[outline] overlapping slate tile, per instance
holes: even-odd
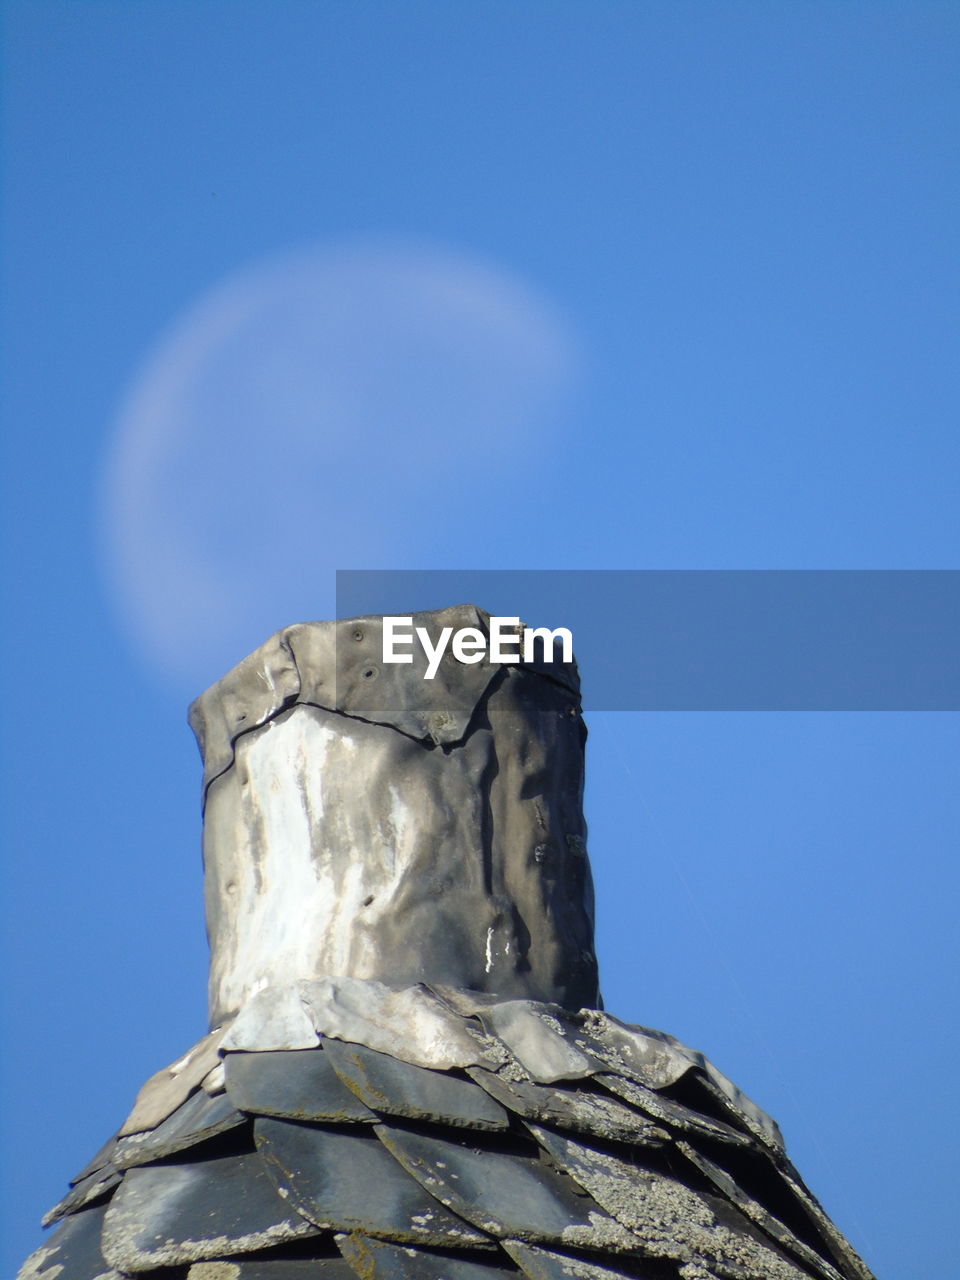
[[[723,1121],[731,1127],[752,1137],[778,1156],[782,1155],[784,1145],[778,1137],[779,1131],[771,1120],[756,1108],[752,1111],[742,1107],[712,1080],[699,1071],[692,1071],[670,1091],[673,1097],[701,1112]]]
[[[192,1095],[169,1117],[155,1129],[121,1138],[114,1153],[113,1163],[119,1170],[153,1161],[184,1151],[200,1143],[249,1123],[248,1117],[236,1109],[223,1094],[212,1096],[202,1090]]]
[[[780,1175],[816,1227],[819,1236],[824,1242],[842,1271],[858,1280],[874,1280],[873,1274],[843,1235],[839,1232],[816,1199],[805,1185],[790,1161],[783,1156],[777,1163]]]
[[[605,1213],[567,1177],[539,1159],[535,1148],[511,1150],[470,1145],[470,1139],[446,1137],[385,1124],[376,1126],[376,1132],[390,1151],[429,1193],[479,1229],[498,1237],[513,1237],[532,1242],[543,1241],[593,1249],[631,1250],[637,1243],[623,1227]]]
[[[783,1152],[783,1140],[776,1122],[720,1071],[702,1054],[660,1031],[625,1023],[600,1010],[581,1010],[579,1014],[565,1018],[565,1032],[580,1049],[608,1063],[615,1072],[656,1090],[672,1088],[691,1081],[695,1089],[704,1084],[726,1112],[734,1117],[733,1123],[752,1133],[773,1150]]]
[[[101,1199],[111,1192],[120,1182],[123,1174],[110,1163],[73,1185],[67,1195],[43,1216],[42,1225],[47,1227],[57,1222],[67,1215],[76,1212],[85,1206]]]
[[[448,1210],[401,1167],[374,1134],[357,1127],[342,1129],[264,1117],[255,1122],[256,1143],[279,1194],[318,1227],[341,1231],[355,1231],[404,1243],[454,1247],[484,1244],[488,1237]]]
[[[614,1140],[644,1145],[659,1145],[668,1140],[668,1133],[647,1117],[609,1097],[584,1088],[561,1088],[522,1081],[511,1081],[500,1075],[475,1068],[468,1071],[472,1079],[506,1107],[525,1118]]]
[[[764,1206],[746,1192],[728,1172],[693,1148],[689,1143],[682,1142],[677,1144],[686,1156],[708,1179],[713,1185],[787,1252],[795,1256],[824,1280],[842,1280],[839,1274],[831,1263],[803,1241]]]
[[[337,1242],[344,1256],[363,1280],[518,1280],[516,1270],[505,1256],[472,1258],[468,1254],[401,1246],[355,1233],[338,1237]]]
[[[571,1137],[531,1124],[530,1129],[558,1164],[587,1189],[601,1207],[636,1234],[645,1254],[672,1259],[682,1264],[698,1263],[720,1275],[745,1280],[808,1280],[810,1271],[792,1262],[727,1200],[696,1189],[677,1177],[577,1141]]]
[[[621,1267],[612,1259],[602,1262],[595,1258],[588,1258],[528,1244],[515,1240],[503,1240],[502,1246],[521,1268],[524,1275],[531,1280],[620,1280],[624,1277],[640,1280],[663,1280],[663,1268],[656,1263],[645,1259],[620,1259]]]
[[[314,1048],[283,1051],[246,1052],[229,1052],[224,1059],[227,1095],[235,1107],[254,1114],[301,1120],[325,1121],[333,1123],[372,1122],[378,1117],[345,1086],[334,1068],[332,1057],[326,1049]]]
[[[574,1044],[562,1020],[555,1015],[561,1011],[552,1006],[530,1000],[510,1000],[493,1003],[482,1011],[480,1021],[491,1026],[494,1033],[507,1047],[533,1079],[544,1083],[583,1078],[599,1068],[601,1064]]]
[[[186,1280],[356,1280],[356,1272],[342,1257],[289,1257],[265,1256],[261,1257],[240,1257],[194,1263],[186,1274]]]
[[[149,1078],[139,1091],[132,1110],[120,1130],[121,1136],[154,1128],[164,1121],[194,1092],[199,1088],[202,1080],[219,1063],[218,1049],[224,1034],[224,1028],[216,1028],[178,1059]]]
[[[103,1249],[106,1259],[119,1270],[137,1272],[252,1251],[283,1242],[319,1234],[316,1227],[297,1214],[278,1194],[256,1151],[232,1152],[211,1157],[131,1168],[107,1208],[104,1225]]]
[[[600,1010],[581,1010],[577,1015],[562,1011],[558,1016],[559,1029],[568,1042],[602,1069],[610,1069],[625,1074],[653,1088],[660,1088],[675,1082],[689,1069],[693,1061],[685,1047],[662,1033],[625,1024]]]
[[[651,1118],[678,1130],[744,1147],[751,1147],[756,1145],[752,1135],[738,1131],[724,1121],[703,1114],[663,1094],[624,1077],[611,1073],[604,1073],[594,1077],[596,1083],[609,1090]]]
[[[30,1255],[18,1273],[16,1280],[122,1280],[105,1259],[101,1251],[100,1242],[105,1206],[98,1206],[84,1209],[67,1217],[48,1240]]]
[[[327,1040],[324,1052],[328,1054],[338,1074],[351,1091],[369,1107],[386,1114],[461,1127],[494,1130],[508,1129],[510,1121],[504,1108],[475,1083],[451,1074],[416,1066],[363,1046]]]
[[[112,1162],[113,1153],[117,1145],[119,1135],[114,1135],[104,1143],[104,1144],[82,1169],[68,1181],[71,1186],[75,1185]]]
[[[563,1010],[558,1006],[528,999],[500,999],[489,994],[436,985],[434,992],[446,1005],[466,1019],[478,1018],[488,1035],[497,1039],[514,1063],[528,1077],[543,1083],[584,1078],[602,1067],[602,1063],[576,1044]],[[498,1064],[474,1063],[488,1068]]]
[[[109,1264],[132,1275],[164,1268],[164,1280],[182,1280],[189,1265],[191,1280],[334,1280],[356,1273],[369,1280],[490,1280],[522,1273],[531,1280],[609,1280],[617,1276],[662,1280],[692,1266],[730,1280],[871,1280],[869,1272],[804,1186],[763,1123],[695,1064],[659,1089],[641,1081],[643,1063],[580,1028],[577,1016],[526,1001],[502,1002],[470,996],[470,1007],[501,1040],[483,1038],[490,1065],[437,1069],[346,1041],[324,1040],[316,1048],[254,1052],[231,1050],[196,1083],[216,1047],[210,1038],[151,1081],[133,1115],[145,1126],[180,1096],[180,1104],[160,1123],[111,1139],[73,1180],[72,1189],[45,1220],[67,1219],[47,1247],[88,1248],[93,1203],[107,1225],[104,1249],[89,1280],[120,1280]],[[57,1253],[24,1280],[88,1280],[70,1258],[61,1275]],[[200,1146],[240,1132],[246,1123],[256,1130],[258,1151]],[[261,1253],[275,1241],[299,1242],[291,1256]],[[346,1261],[329,1257],[333,1233],[339,1233]],[[667,1068],[651,1058],[648,1075]]]

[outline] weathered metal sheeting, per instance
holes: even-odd
[[[325,1037],[361,1044],[418,1066],[447,1070],[473,1065],[495,1066],[500,1058],[494,1046],[486,1044],[479,1031],[471,1032],[468,1023],[454,1013],[424,985],[395,989],[377,981],[345,977],[324,979],[299,983],[302,999],[312,1014],[315,1029]]]
[[[528,1126],[552,1158],[595,1199],[600,1206],[635,1234],[644,1253],[654,1257],[672,1259],[683,1265],[698,1264],[707,1271],[744,1280],[809,1280],[811,1271],[791,1261],[727,1200],[688,1187],[681,1179],[644,1166],[635,1159],[629,1161],[538,1126]]]
[[[558,1005],[529,1000],[504,1000],[481,993],[437,985],[433,988],[443,1003],[466,1019],[478,1018],[485,1029],[505,1046],[518,1066],[533,1079],[546,1083],[567,1079],[578,1079],[603,1068],[603,1063],[583,1052],[575,1045],[563,1019],[564,1012]]]
[[[223,1064],[221,1059],[201,1081],[201,1087],[209,1096],[215,1096],[224,1092],[225,1088],[225,1078]]]
[[[318,1227],[344,1232],[357,1231],[403,1243],[455,1247],[486,1243],[487,1237],[448,1211],[399,1165],[373,1134],[359,1127],[343,1130],[273,1118],[258,1118],[255,1123],[256,1143],[279,1194]]]
[[[577,1014],[558,1005],[529,1000],[503,1000],[483,994],[436,985],[433,989],[456,1011],[466,1016],[477,1016],[507,1045],[532,1078],[545,1083],[583,1077],[598,1071],[614,1070],[653,1088],[664,1088],[678,1081],[692,1066],[703,1066],[705,1058],[664,1033],[626,1024],[597,1009],[581,1009]]]
[[[501,1266],[486,1258],[479,1260],[454,1253],[402,1246],[354,1233],[349,1235],[338,1237],[338,1244],[344,1256],[350,1263],[355,1274],[366,1280],[517,1280],[517,1274],[504,1257]]]
[[[782,1154],[782,1139],[776,1124],[701,1055],[665,1034],[625,1024],[595,1009],[572,1014],[555,1005],[529,1000],[499,1000],[494,996],[441,986],[393,988],[374,980],[346,977],[303,981],[263,990],[250,999],[223,1038],[221,1049],[254,1052],[315,1047],[323,1037],[361,1045],[412,1065],[443,1071],[479,1066],[489,1070],[506,1066],[515,1079],[526,1077],[544,1085],[599,1076],[606,1087],[656,1119],[671,1117],[682,1128],[698,1127],[733,1142],[738,1134],[757,1139],[773,1152]],[[679,1083],[710,1115],[664,1098],[658,1103],[658,1092]]]
[[[594,1076],[595,1081],[655,1120],[669,1125],[675,1129],[739,1146],[754,1147],[756,1143],[752,1136],[736,1130],[722,1121],[707,1116],[672,1099],[634,1081],[612,1073]]]
[[[274,1051],[316,1048],[320,1039],[314,1026],[312,1017],[303,1004],[299,982],[269,985],[246,1000],[221,1042],[221,1051]]]
[[[415,1066],[364,1046],[327,1040],[324,1050],[344,1084],[369,1107],[386,1114],[461,1127],[491,1130],[506,1130],[510,1124],[509,1116],[502,1106],[478,1085],[456,1076]]]
[[[825,1280],[842,1280],[841,1275],[828,1259],[808,1245],[764,1206],[747,1193],[727,1171],[695,1150],[689,1143],[681,1142],[677,1145],[692,1163],[704,1174],[713,1185],[780,1246],[787,1252],[794,1255],[812,1271]],[[812,1225],[809,1221],[804,1224],[809,1232]]]
[[[598,1069],[596,1060],[575,1047],[564,1033],[563,1023],[557,1018],[558,1009],[535,1001],[515,1000],[499,1002],[483,1010],[481,1021],[489,1022],[495,1034],[511,1051],[533,1079],[543,1083],[552,1083],[560,1080],[579,1079]]]
[[[301,1120],[325,1121],[334,1123],[373,1122],[378,1118],[342,1081],[334,1068],[333,1056],[327,1047],[281,1052],[229,1052],[224,1059],[227,1093],[233,1104],[242,1110],[254,1114]]]
[[[392,727],[416,739],[431,739],[449,746],[463,737],[475,708],[496,670],[488,662],[452,667],[443,663],[434,680],[425,682],[426,659],[422,650],[413,646],[410,664],[382,664],[383,618],[371,616],[347,620],[296,624],[275,634],[196,699],[189,709],[189,719],[205,760],[204,787],[232,764],[235,741],[299,701]],[[427,627],[432,634],[443,626],[476,627],[482,618],[476,607],[465,605],[413,616],[413,624]],[[362,677],[369,670],[376,670],[376,678]]]
[[[73,1214],[66,1218],[48,1240],[30,1255],[17,1274],[16,1280],[123,1280],[111,1267],[101,1251],[101,1232],[105,1209],[102,1204]]]
[[[599,1261],[528,1244],[515,1240],[503,1240],[502,1247],[515,1260],[529,1280],[622,1280],[623,1276],[643,1278],[645,1269],[651,1280],[663,1280],[663,1272],[656,1262],[652,1264],[631,1260],[628,1271],[618,1269],[614,1262],[604,1264]]]
[[[249,1258],[242,1257],[194,1263],[186,1274],[186,1280],[356,1280],[356,1271],[340,1256],[306,1257],[285,1257],[269,1256]]]
[[[626,1229],[599,1209],[596,1203],[568,1179],[531,1154],[469,1146],[470,1138],[455,1141],[383,1124],[375,1128],[382,1141],[410,1173],[433,1196],[478,1228],[495,1236],[599,1250],[630,1251],[639,1243]]]
[[[111,1162],[73,1185],[67,1195],[44,1215],[41,1221],[42,1226],[47,1227],[57,1222],[62,1218],[105,1196],[117,1186],[123,1176]]]
[[[320,1233],[280,1198],[257,1153],[245,1152],[183,1162],[151,1165],[130,1169],[109,1205],[104,1221],[103,1252],[108,1261],[121,1272],[138,1272],[252,1251]]]
[[[223,1051],[261,1052],[315,1048],[322,1037],[362,1044],[418,1066],[449,1070],[472,1064],[495,1066],[507,1058],[503,1046],[482,1034],[478,1023],[459,1015],[423,985],[395,989],[376,980],[342,977],[267,986],[247,1001],[220,1044]]]
[[[442,663],[433,680],[425,681],[426,655],[419,646],[412,646],[409,663],[382,664],[383,617],[373,616],[352,619],[295,624],[275,634],[196,699],[187,713],[205,761],[204,787],[232,764],[234,742],[294,703],[310,704],[397,729],[408,736],[449,746],[463,738],[478,702],[500,667],[484,658],[478,663]],[[441,628],[477,627],[487,634],[490,615],[470,604],[412,615],[412,625],[427,628],[435,642]],[[575,663],[533,661],[522,664],[525,670],[542,672],[577,696],[580,683]]]
[[[249,1123],[248,1117],[239,1112],[223,1094],[212,1096],[201,1090],[191,1096],[166,1120],[155,1129],[121,1138],[112,1161],[119,1170],[161,1159],[188,1149],[214,1137]]]
[[[557,675],[546,680],[528,664],[494,667],[445,659],[437,676],[426,681],[418,664],[383,664],[379,655],[357,664],[380,620],[357,619],[353,635],[336,623],[288,631],[300,682],[313,683],[313,692],[274,695],[271,670],[242,665],[228,700],[236,717],[230,747],[208,782],[204,823],[205,891],[211,949],[210,1020],[236,1014],[259,987],[332,974],[406,983],[432,978],[507,996],[552,1000],[574,1009],[597,1000],[597,973],[593,945],[593,899],[581,803],[584,735],[577,696]],[[233,705],[240,686],[250,689],[249,707]],[[421,619],[436,636],[444,614]],[[200,733],[212,748],[207,716]]]
[[[583,1052],[599,1059],[609,1068],[638,1080],[652,1088],[664,1088],[674,1083],[694,1065],[698,1065],[701,1056],[664,1033],[638,1026],[623,1023],[601,1010],[588,1009],[564,1020],[564,1031]]]
[[[468,1073],[474,1081],[505,1106],[525,1118],[601,1137],[607,1140],[657,1146],[668,1140],[668,1133],[647,1117],[610,1097],[584,1089],[550,1087],[532,1082],[514,1081],[479,1068],[468,1068]]]
[[[139,1091],[132,1110],[119,1132],[120,1136],[152,1129],[159,1125],[197,1089],[206,1075],[217,1065],[219,1046],[224,1034],[224,1028],[217,1028],[202,1039],[177,1060],[149,1078]]]

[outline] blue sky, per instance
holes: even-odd
[[[335,568],[957,568],[957,70],[960,12],[954,3],[561,3],[10,2],[5,9],[4,199],[6,712],[5,1225],[2,1249],[8,1272],[38,1239],[37,1218],[124,1115],[138,1085],[204,1031],[205,954],[199,860],[198,759],[183,717],[188,700],[279,626],[332,612]],[[778,1118],[807,1181],[882,1277],[956,1271],[955,1170],[957,715],[944,713],[605,713],[591,717],[588,806],[607,1007],[696,1045]]]

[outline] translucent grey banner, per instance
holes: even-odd
[[[369,614],[402,615],[469,602],[497,616],[518,617],[530,626],[566,627],[572,632],[586,710],[849,711],[960,710],[960,571],[572,570],[371,571],[342,569],[337,575],[337,617],[346,618]]]

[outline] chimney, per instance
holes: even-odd
[[[381,617],[309,623],[281,630],[195,701],[189,715],[203,755],[205,900],[211,957],[209,994],[211,1027],[236,1013],[251,996],[268,986],[335,975],[400,984],[429,983],[555,1003],[572,1010],[599,1004],[593,937],[593,896],[582,807],[585,735],[576,666],[559,662],[510,665],[459,662],[449,650],[430,681],[424,646],[412,645],[411,663],[384,663]],[[489,616],[470,605],[412,616],[435,646],[443,628],[489,630]]]

